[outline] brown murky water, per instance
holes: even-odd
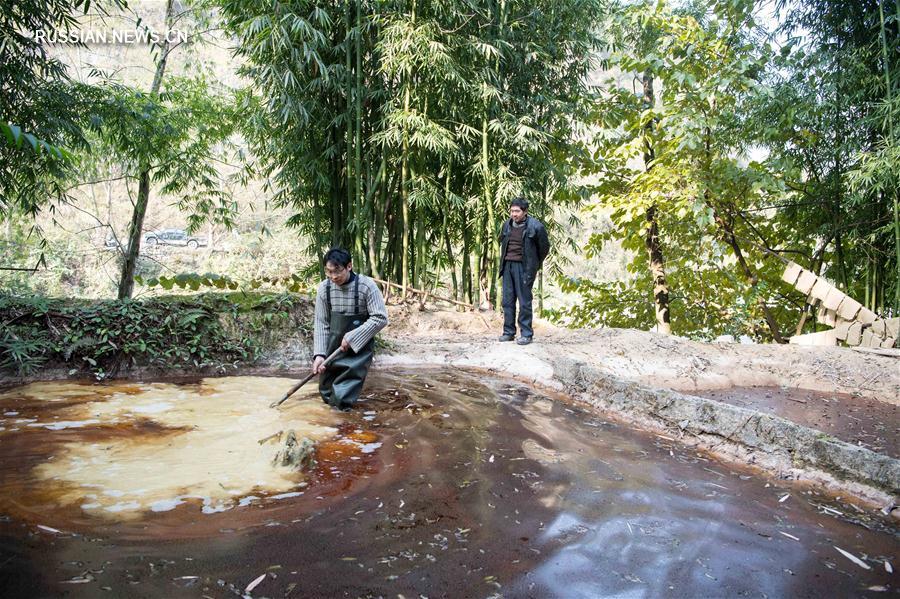
[[[698,391],[691,394],[772,414],[821,431],[839,439],[896,458],[900,458],[900,406],[876,400],[843,393],[829,393],[777,387],[733,387],[726,389]]]
[[[896,591],[889,564],[897,563],[898,531],[891,521],[874,517],[849,504],[726,466],[664,438],[640,434],[548,398],[520,384],[459,371],[444,372],[416,369],[373,373],[363,402],[351,413],[330,412],[308,394],[278,413],[265,407],[289,381],[254,377],[208,379],[188,384],[68,385],[21,388],[0,396],[0,585],[5,596],[209,596],[241,595],[253,583],[252,596],[596,597],[601,596],[875,596]],[[279,471],[268,464],[277,447],[257,440],[288,427],[318,439],[318,466],[309,473]],[[837,547],[861,560],[858,566]]]

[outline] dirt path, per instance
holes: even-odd
[[[900,359],[863,353],[846,348],[820,348],[785,345],[747,345],[732,343],[705,343],[630,329],[571,330],[558,328],[545,322],[537,322],[534,344],[525,347],[495,341],[502,328],[501,316],[489,313],[462,313],[440,310],[420,311],[393,307],[391,326],[385,331],[393,346],[394,357],[384,356],[385,363],[403,361],[406,356],[422,361],[488,368],[554,386],[552,364],[560,358],[569,358],[589,364],[619,379],[683,392],[734,387],[781,387],[835,393],[847,393],[900,406]]]

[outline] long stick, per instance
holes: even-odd
[[[406,289],[413,294],[421,294],[432,298],[436,300],[443,301],[460,306],[465,307],[471,310],[475,310],[476,306],[467,303],[436,295],[427,291],[407,286]],[[383,285],[386,285],[400,289],[404,288],[402,285],[395,283],[379,279],[380,278],[370,277],[374,281]]]
[[[279,400],[270,404],[269,408],[275,408],[279,406],[317,374],[316,372],[312,372],[306,377],[292,388]],[[326,367],[341,354],[343,351],[340,347],[326,358],[322,365]]]

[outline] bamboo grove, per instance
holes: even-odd
[[[28,231],[60,205],[84,213],[70,191],[114,175],[139,192],[122,196],[131,224],[89,223],[116,232],[129,251],[120,268],[119,296],[131,297],[134,278],[174,280],[189,273],[160,273],[138,266],[144,209],[166,201],[178,206],[190,228],[214,222],[225,230],[234,227],[239,205],[229,191],[249,181],[266,183],[263,197],[289,216],[290,279],[312,281],[320,275],[319,259],[330,245],[349,248],[356,269],[402,286],[442,292],[464,302],[497,306],[498,231],[514,196],[529,199],[532,214],[548,225],[555,250],[545,268],[556,303],[542,314],[568,325],[650,328],[706,339],[725,333],[777,341],[816,328],[813,307],[778,280],[788,258],[825,277],[884,317],[900,313],[900,155],[896,139],[900,116],[900,5],[886,0],[769,2],[758,0],[345,0],[167,0],[161,26],[187,28],[198,38],[217,29],[241,80],[227,84],[166,66],[167,47],[151,48],[153,81],[129,84],[92,73],[85,82],[70,76],[70,68],[22,32],[39,28],[68,32],[94,9],[122,16],[126,0],[23,0],[0,7],[0,217],[5,226],[7,254],[0,273],[0,288],[47,294],[30,277],[39,269],[75,272],[79,267],[54,258],[51,245],[26,252]],[[597,257],[612,246],[625,256],[611,275],[595,268]],[[239,270],[216,272],[216,282],[244,276]],[[309,259],[295,260],[300,247]]]
[[[228,30],[237,37],[236,53],[247,62],[241,72],[252,81],[253,94],[245,98],[251,145],[275,193],[275,202],[295,209],[292,221],[311,241],[314,256],[331,244],[351,248],[358,269],[410,286],[432,287],[441,275],[449,275],[455,297],[477,302],[496,300],[497,232],[512,196],[523,195],[533,203],[532,213],[541,218],[550,208],[578,198],[578,190],[569,183],[576,166],[575,133],[590,96],[585,84],[597,43],[590,25],[601,8],[597,0],[452,2],[421,0],[336,2],[231,0],[221,3]]]

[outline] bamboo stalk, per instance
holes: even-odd
[[[890,60],[887,42],[883,4],[883,0],[879,0],[879,9],[881,42],[884,65],[884,72],[886,91],[886,98],[888,109],[887,117],[889,130],[888,135],[889,144],[894,145],[892,93],[892,84],[890,74]],[[892,188],[893,200],[893,222],[895,249],[895,284],[893,308],[895,313],[900,311],[900,205],[896,188]],[[900,3],[897,8],[900,10]]]
[[[355,49],[356,53],[355,94],[355,155],[354,162],[356,214],[361,223],[363,210],[362,175],[361,158],[362,140],[362,67],[361,44],[362,31],[361,8],[361,0],[357,0],[356,7],[356,40]],[[363,252],[363,234],[361,226],[357,226],[355,230],[356,250],[358,255],[365,255],[367,259],[368,272],[373,272],[373,266],[370,261],[368,252]],[[372,219],[367,219],[370,224]]]

